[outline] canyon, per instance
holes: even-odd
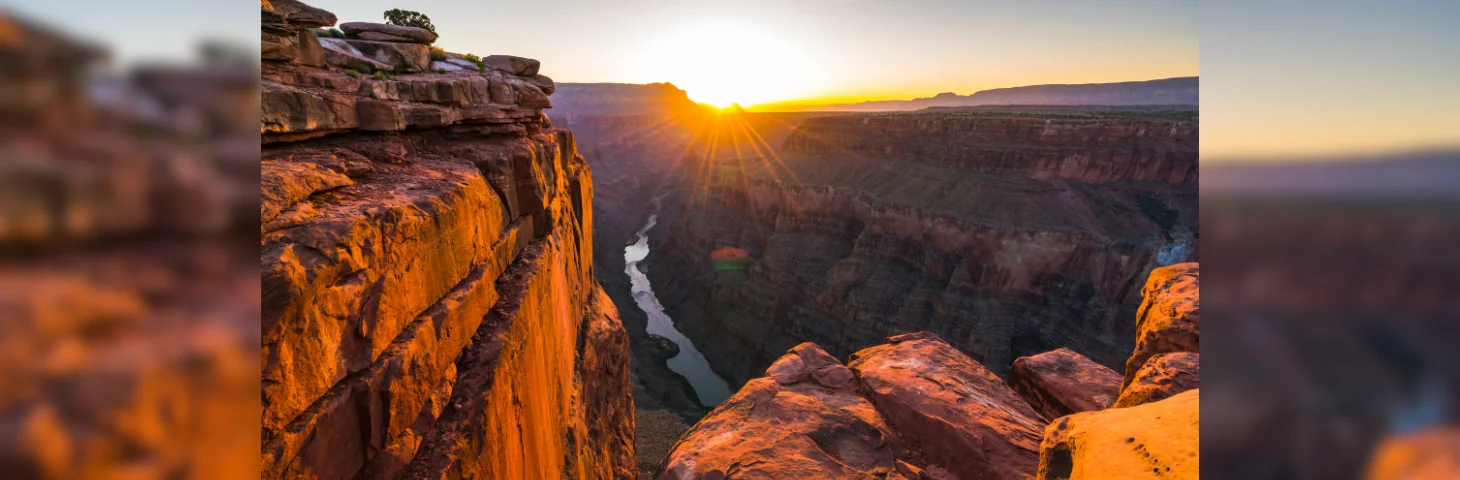
[[[430,49],[435,35],[398,26],[348,22],[344,38],[322,37],[312,30],[337,24],[334,14],[291,0],[263,4],[260,191],[262,466],[266,478],[699,478],[720,461],[743,465],[755,453],[704,445],[709,431],[753,428],[762,401],[789,415],[823,401],[807,430],[784,430],[786,450],[853,435],[855,455],[819,475],[1025,478],[1094,456],[1081,438],[1111,438],[1103,425],[1137,420],[1072,420],[1084,411],[1162,406],[1185,412],[1195,406],[1187,363],[1160,354],[1196,351],[1160,322],[1144,328],[1136,319],[1195,310],[1195,304],[1144,310],[1168,292],[1194,300],[1195,291],[1141,286],[1165,265],[1190,265],[1169,278],[1194,278],[1196,253],[1196,113],[1184,108],[984,107],[894,114],[758,113],[702,107],[673,85],[557,84],[535,60],[504,55],[473,56]],[[1004,385],[1015,359],[1063,347],[1080,361],[1025,363],[1019,381]],[[1076,365],[1090,374],[1049,379],[1051,365]],[[1141,380],[1112,385],[1110,371],[1124,365]],[[912,398],[935,383],[962,393]],[[1053,467],[1040,464],[1040,441],[1053,444]],[[765,429],[727,432],[759,443]],[[1001,445],[961,462],[971,445]],[[962,428],[941,429],[938,418],[955,418]],[[1172,429],[1195,427],[1176,415]],[[987,400],[965,405],[965,394]]]

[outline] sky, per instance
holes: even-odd
[[[745,106],[776,101],[807,99],[853,100],[914,98],[949,91],[966,94],[982,89],[1042,83],[1077,83],[1151,79],[1198,74],[1197,9],[1196,1],[1120,1],[1098,6],[1082,2],[831,0],[634,0],[615,2],[596,0],[546,0],[531,2],[437,1],[411,1],[410,8],[430,15],[442,38],[437,43],[450,51],[525,56],[543,61],[543,73],[563,82],[673,82],[696,100],[722,104],[738,101]],[[312,4],[335,12],[342,20],[380,21],[383,11],[401,4],[396,0],[316,0]]]
[[[1460,17],[1460,1],[1432,0],[1029,1],[915,0],[541,0],[533,2],[354,0],[313,0],[311,4],[336,12],[342,21],[380,21],[384,10],[403,6],[430,14],[448,50],[465,53],[518,55],[542,60],[544,73],[561,82],[673,82],[699,101],[752,104],[788,100],[852,101],[911,98],[1029,84],[1125,81],[1196,75],[1202,77],[1202,154],[1207,162],[1271,156],[1327,156],[1460,147]],[[193,58],[198,38],[222,38],[255,50],[256,14],[250,1],[152,0],[142,9],[135,3],[94,0],[0,1],[0,5],[113,47],[118,65],[149,59],[180,60]]]
[[[1251,157],[1308,157],[1318,160],[1333,156],[1380,154],[1408,150],[1460,148],[1460,0],[1325,1],[1210,1],[1201,2],[1202,126],[1201,151],[1204,162]]]

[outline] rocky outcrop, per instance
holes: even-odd
[[[553,129],[540,111],[550,105],[544,92],[526,79],[495,70],[358,78],[333,65],[316,69],[292,61],[263,64],[261,194],[263,397],[263,476],[267,478],[520,478],[529,473],[556,478],[622,478],[636,475],[628,341],[615,307],[597,285],[592,267],[592,176],[568,130]],[[349,40],[351,46],[424,44]]]
[[[877,116],[857,115],[803,118],[776,151],[748,144],[690,151],[660,219],[667,231],[653,251],[665,253],[648,273],[671,318],[733,385],[756,376],[785,350],[804,340],[814,342],[836,355],[846,355],[903,331],[927,329],[1002,375],[1016,358],[1066,346],[1105,366],[1116,367],[1131,356],[1141,284],[1152,269],[1197,257],[1196,125],[1159,119],[1067,119],[1057,112],[953,116],[931,113]],[[711,253],[725,246],[747,251],[750,261],[744,270],[715,270]],[[755,123],[770,114],[723,115],[720,124],[761,132]],[[745,138],[745,131],[730,127],[720,138]],[[1077,167],[1099,157],[1099,167]]]
[[[1007,383],[1046,418],[1052,419],[1078,412],[1104,409],[1110,407],[1120,393],[1121,375],[1067,348],[1061,348],[1056,350],[1015,360],[1008,376]]]
[[[1119,397],[1112,406],[1116,408],[1128,407],[1156,401],[1173,396],[1182,392],[1199,388],[1200,370],[1198,353],[1181,352],[1156,355],[1152,357],[1137,371],[1132,382],[1121,391]]]
[[[1059,418],[1048,425],[1044,435],[1037,478],[1041,480],[1070,479],[1191,479],[1200,478],[1199,391],[1193,390],[1159,402],[1133,407],[1081,413]]]
[[[1107,408],[1118,387],[1120,376],[1065,348],[1021,359],[1011,383],[1026,391],[1038,390],[1035,400],[1044,407],[1083,408],[1074,414],[1043,417],[993,373],[932,333],[926,331],[889,337],[886,343],[854,353],[846,366],[813,343],[799,344],[696,425],[676,444],[660,467],[658,479],[752,477],[763,478],[1078,479],[1131,478],[1197,478],[1199,471],[1199,390],[1194,389],[1126,408]],[[1158,297],[1174,286],[1163,276],[1153,276],[1148,294]],[[1174,365],[1181,356],[1164,355],[1156,358]]]
[[[911,447],[919,452],[926,465],[944,470],[959,478],[979,479],[1026,478],[1038,463],[1037,450],[1045,420],[992,373],[931,333],[921,332],[888,338],[888,344],[870,348],[854,354],[850,366],[862,383],[865,393]]]
[[[1140,370],[1152,356],[1164,353],[1187,352],[1199,352],[1200,321],[1199,316],[1199,264],[1189,262],[1153,270],[1142,291],[1143,300],[1137,320],[1137,337],[1135,349],[1126,363],[1122,389],[1128,388]]]
[[[896,474],[898,461],[905,454],[897,437],[869,400],[858,395],[851,370],[813,344],[804,344],[780,358],[764,378],[752,381],[687,432],[669,453],[660,469],[659,479],[733,478],[884,478]]]
[[[858,352],[847,366],[812,343],[800,344],[774,363],[763,378],[754,379],[684,435],[661,465],[659,479],[711,478],[741,475],[758,478],[1029,478],[1038,463],[1037,447],[1045,421],[991,373],[928,332],[891,337],[888,344]]]
[[[1437,479],[1460,478],[1460,428],[1451,426],[1430,428],[1422,431],[1394,436],[1384,440],[1375,448],[1366,471],[1366,480]]]

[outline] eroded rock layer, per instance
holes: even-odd
[[[774,152],[720,145],[714,154],[688,155],[685,179],[675,184],[674,209],[661,216],[664,255],[648,273],[670,315],[725,377],[736,385],[758,374],[785,350],[804,340],[814,342],[836,355],[845,355],[902,332],[928,329],[1002,375],[1016,358],[1066,346],[1101,364],[1115,368],[1131,355],[1141,283],[1153,268],[1197,257],[1196,124],[1180,118],[1111,117],[1077,114],[923,112],[892,115],[851,115],[804,119]],[[713,252],[727,248],[744,251],[751,260],[741,268],[717,268]]]
[[[592,176],[568,130],[553,129],[543,114],[551,82],[535,72],[507,71],[487,65],[414,76],[409,68],[368,78],[334,65],[313,66],[294,61],[263,62],[261,221],[263,386],[263,476],[267,478],[527,478],[622,478],[636,475],[628,342],[616,309],[596,283],[592,266]]]

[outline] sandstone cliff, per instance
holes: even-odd
[[[671,316],[727,379],[742,384],[795,344],[808,340],[842,356],[901,331],[927,329],[1002,374],[1016,357],[1067,346],[1110,368],[1120,366],[1132,349],[1141,281],[1154,267],[1197,258],[1196,125],[1187,117],[991,111],[987,112],[841,116],[807,119],[784,138],[783,147],[761,155],[721,145],[718,155],[692,155],[684,162],[700,172],[674,183],[673,209],[661,217],[664,254],[648,272]],[[752,260],[743,271],[715,271],[710,253],[725,246],[745,250]]]
[[[854,353],[846,365],[811,342],[793,348],[685,434],[658,468],[659,479],[726,478],[1076,479],[1137,478],[1199,478],[1199,392],[1194,385],[1168,392],[1171,398],[1112,408],[1093,403],[1065,402],[1060,416],[1041,415],[1027,400],[1045,405],[1050,398],[1075,398],[1079,392],[1098,392],[1107,405],[1120,376],[1065,349],[1022,360],[1030,377],[1061,373],[1060,382],[1034,382],[1015,391],[982,365],[928,331],[889,337],[886,343]],[[1171,277],[1195,278],[1194,264],[1158,269],[1144,292],[1148,305],[1183,305],[1181,312],[1195,319],[1198,305],[1194,289],[1167,290]],[[1152,338],[1170,335],[1169,329],[1148,328],[1141,335]],[[1174,342],[1161,342],[1160,353],[1181,352]],[[1141,325],[1153,325],[1152,309],[1144,310]]]
[[[261,219],[263,386],[263,476],[270,478],[565,478],[621,478],[635,475],[628,341],[615,309],[595,280],[593,269],[592,173],[578,153],[572,132],[553,128],[543,112],[555,87],[529,59],[493,55],[478,63],[454,54],[430,60],[422,35],[396,27],[351,24],[350,38],[324,43],[301,27],[335,20],[297,2],[274,0],[264,15],[265,40],[286,38],[263,65]],[[297,15],[310,19],[292,26]]]

